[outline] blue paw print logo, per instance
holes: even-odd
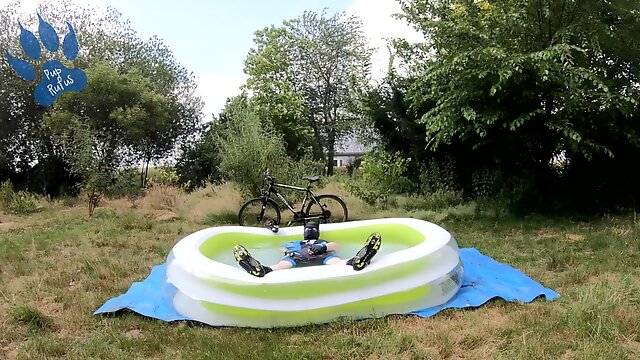
[[[84,71],[76,68],[68,68],[58,60],[47,60],[42,66],[40,80],[33,91],[36,104],[46,107],[51,106],[62,93],[72,91],[81,91],[87,86],[88,80]],[[58,35],[53,27],[38,14],[39,22],[38,33],[41,41],[30,31],[26,29],[19,23],[21,31],[20,38],[20,44],[25,55],[34,62],[38,62],[43,57],[40,41],[48,51],[54,53],[59,50],[60,44]],[[38,74],[35,66],[28,61],[13,56],[6,50],[6,57],[10,65],[18,76],[28,81],[38,80]],[[76,34],[71,24],[67,22],[68,32],[61,43],[64,56],[67,60],[72,61],[77,57],[79,50]]]

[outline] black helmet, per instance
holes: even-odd
[[[304,240],[318,240],[320,231],[319,232],[319,227],[318,223],[310,221],[311,222],[307,222],[304,226]]]

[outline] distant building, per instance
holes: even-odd
[[[356,139],[352,138],[347,138],[337,143],[333,161],[335,167],[345,167],[348,165],[354,163],[358,159],[365,155],[370,149],[369,147],[359,143]]]

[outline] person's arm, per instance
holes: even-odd
[[[338,244],[334,242],[323,242],[321,243],[316,243],[310,246],[309,249],[309,253],[313,255],[317,255],[325,253],[329,251],[334,251],[338,249]]]
[[[339,244],[335,242],[329,242],[325,244],[327,247],[327,251],[335,251],[339,249]]]

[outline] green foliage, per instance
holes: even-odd
[[[140,185],[140,173],[135,169],[123,169],[115,172],[113,182],[106,187],[105,191],[105,195],[111,198],[115,198],[126,197],[134,207],[137,200],[144,192]]]
[[[362,31],[362,24],[356,17],[339,14],[329,17],[323,13],[305,12],[301,17],[284,22],[282,27],[268,27],[255,33],[255,48],[251,49],[245,61],[245,71],[249,76],[246,87],[251,90],[256,113],[262,118],[270,122],[287,143],[287,152],[297,158],[312,149],[315,159],[326,159],[329,176],[333,173],[333,157],[336,141],[362,124],[359,108],[359,96],[368,79],[371,53]]]
[[[73,66],[87,70],[89,85],[84,92],[66,94],[60,98],[54,109],[47,111],[33,103],[33,86],[15,75],[6,61],[0,61],[0,75],[4,87],[0,91],[0,181],[11,178],[17,187],[56,195],[80,181],[79,172],[70,169],[68,156],[61,158],[60,153],[68,154],[70,150],[62,148],[57,135],[50,135],[48,126],[57,126],[55,122],[42,118],[77,116],[76,122],[84,123],[95,136],[100,136],[100,151],[111,157],[117,156],[119,162],[147,166],[164,158],[177,146],[195,133],[201,118],[202,101],[195,94],[195,77],[179,64],[169,49],[156,37],[143,42],[114,9],[105,12],[68,0],[59,0],[53,3],[39,4],[39,13],[56,28],[66,27],[63,21],[71,21],[81,42],[81,51]],[[20,13],[20,5],[8,4],[0,8],[1,29],[0,34],[0,48],[15,54],[20,54],[17,32],[18,20],[27,28],[38,28],[36,13]],[[64,62],[59,53],[51,55]],[[59,12],[60,7],[65,9],[64,15]],[[145,182],[144,173],[141,184]]]
[[[149,183],[152,187],[155,184],[172,185],[174,186],[179,184],[179,177],[175,169],[168,167],[158,167],[154,168],[149,178]]]
[[[36,212],[41,210],[42,206],[37,196],[31,193],[24,191],[19,191],[14,194],[11,205],[10,204],[8,209],[12,212],[18,214],[27,214]]]
[[[490,198],[496,196],[500,190],[500,177],[498,173],[491,171],[487,169],[482,169],[473,173],[471,181],[474,196],[480,198]]]
[[[238,185],[241,192],[246,195],[257,195],[263,185],[263,173],[267,168],[279,181],[293,183],[299,182],[303,176],[318,173],[321,168],[319,163],[307,158],[296,160],[291,159],[286,153],[285,146],[281,136],[270,126],[266,125],[253,113],[248,110],[240,110],[229,115],[229,120],[215,137],[220,159],[220,170],[226,180],[232,181]]]
[[[17,214],[30,214],[41,210],[42,206],[38,197],[33,194],[21,190],[19,191],[15,191],[12,184],[7,181],[0,185],[0,208],[6,212]]]
[[[427,193],[442,185],[429,183],[434,168],[430,162],[435,160],[440,168],[447,157],[454,160],[455,189],[463,190],[466,197],[493,197],[499,195],[525,212],[559,210],[595,211],[623,206],[638,206],[640,173],[628,164],[640,155],[640,124],[637,120],[640,72],[640,41],[636,35],[640,30],[640,2],[626,0],[613,2],[556,0],[544,2],[529,0],[490,1],[402,0],[402,17],[424,35],[425,42],[412,45],[400,38],[395,41],[395,54],[406,66],[403,78],[392,67],[385,82],[371,89],[366,100],[367,113],[381,136],[385,149],[413,158],[423,174],[411,170],[408,177],[421,183]],[[549,163],[559,156],[564,159],[561,171]]]
[[[411,160],[403,158],[400,153],[390,153],[379,150],[366,155],[359,169],[355,172],[352,180],[347,183],[348,188],[352,193],[368,203],[373,204],[384,204],[390,195],[411,191],[412,185],[405,175]]]
[[[211,122],[201,138],[183,147],[180,157],[177,159],[175,167],[178,178],[177,182],[186,189],[191,191],[205,186],[209,183],[214,183],[220,181],[221,177],[219,168],[220,158],[217,149],[215,132],[217,128]]]
[[[31,330],[35,330],[37,331],[49,329],[53,326],[53,321],[37,309],[31,306],[27,305],[21,305],[12,309],[11,314],[14,321],[21,324],[28,326]]]
[[[81,191],[86,195],[90,217],[98,205],[102,197],[114,183],[117,161],[117,157],[113,144],[113,138],[107,133],[100,133],[76,115],[66,112],[55,112],[44,119],[51,132],[52,137],[64,151],[63,156],[69,164],[72,172],[82,178]]]
[[[440,162],[434,159],[430,160],[422,169],[419,176],[420,184],[420,189],[423,194],[430,194],[441,191],[447,192],[456,190],[458,188],[457,183],[455,178],[456,174],[456,169],[452,158],[448,157],[444,161]]]
[[[4,181],[0,186],[0,206],[4,209],[8,209],[13,199],[14,191],[12,183],[8,181]]]

